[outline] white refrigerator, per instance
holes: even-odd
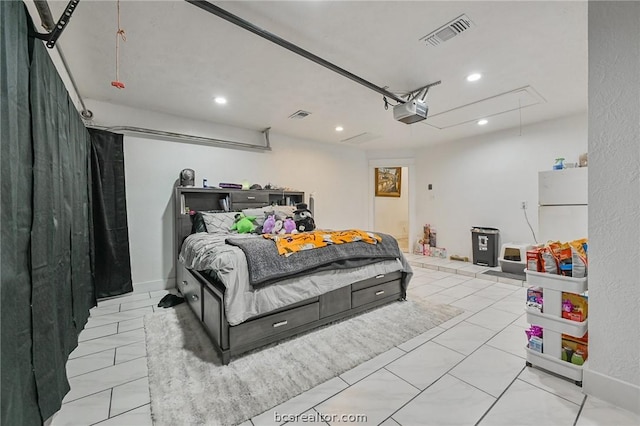
[[[540,171],[538,178],[538,222],[539,242],[543,243],[551,240],[564,242],[587,237],[588,227],[588,178],[587,167],[569,168],[561,170]]]

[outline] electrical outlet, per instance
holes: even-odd
[[[521,209],[527,209],[527,202],[525,201],[521,201]]]

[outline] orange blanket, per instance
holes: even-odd
[[[382,238],[376,234],[360,230],[327,231],[317,230],[315,231],[293,234],[283,234],[277,235],[263,234],[263,237],[274,241],[280,255],[288,256],[296,252],[323,247],[333,244],[341,244],[360,241],[371,244],[376,244],[382,241]]]

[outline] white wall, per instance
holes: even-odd
[[[368,164],[364,153],[352,147],[317,143],[271,134],[272,152],[253,152],[129,136],[124,138],[125,171],[132,270],[132,276],[136,292],[151,288],[168,288],[174,286],[173,223],[173,190],[182,169],[191,168],[196,172],[196,185],[200,186],[205,176],[210,186],[221,182],[240,183],[244,180],[264,186],[268,182],[304,191],[308,200],[309,193],[314,192],[316,225],[326,228],[369,228],[366,192]],[[172,131],[189,127],[196,128],[199,136],[215,135],[223,132],[232,133],[233,129],[202,123],[191,123],[180,118],[90,101],[98,123],[107,126],[125,123],[129,125]],[[238,128],[238,133],[247,132]]]
[[[586,393],[611,402],[640,414],[640,149],[640,39],[637,34],[640,20],[640,2],[589,2],[589,295],[589,359],[584,374],[584,389]]]
[[[374,204],[375,214],[373,229],[376,231],[392,235],[397,238],[407,238],[409,232],[408,228],[409,224],[409,202],[408,167],[402,167],[401,180],[400,197],[375,197],[375,206]],[[391,162],[388,167],[396,167]]]
[[[411,225],[416,235],[420,235],[423,224],[428,223],[437,229],[438,246],[446,248],[449,255],[455,254],[472,258],[471,227],[476,226],[499,228],[501,242],[533,242],[533,237],[520,206],[523,200],[528,203],[527,216],[537,234],[538,171],[551,169],[555,158],[562,157],[571,162],[577,162],[579,155],[587,151],[587,115],[585,113],[523,127],[521,136],[518,128],[427,147],[420,151],[416,158],[417,184],[414,189],[417,199],[416,223]],[[429,192],[427,184],[433,184],[433,189]]]

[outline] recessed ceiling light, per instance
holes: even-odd
[[[480,125],[486,125],[488,122],[488,120],[484,119],[482,119],[478,121],[477,124]]]
[[[340,132],[344,130],[343,127],[339,126],[338,126],[334,129],[338,132]]]
[[[217,104],[226,104],[227,102],[226,98],[222,97],[215,97],[214,100]]]
[[[468,75],[466,78],[467,81],[472,82],[479,80],[482,77],[481,74],[477,73],[475,73]]]

